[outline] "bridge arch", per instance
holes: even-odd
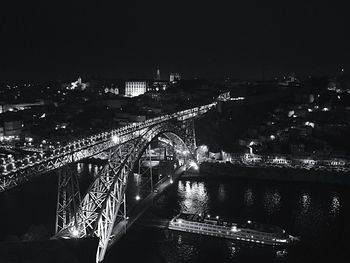
[[[74,238],[92,236],[98,236],[99,242],[96,258],[96,262],[102,261],[107,250],[113,241],[115,233],[118,232],[117,225],[126,220],[126,215],[123,209],[126,201],[125,196],[129,176],[134,170],[135,166],[142,155],[148,147],[152,140],[164,135],[173,143],[172,147],[191,152],[192,146],[187,143],[187,135],[183,128],[177,125],[173,122],[165,122],[153,126],[149,128],[142,133],[135,139],[116,146],[110,149],[108,164],[101,170],[96,178],[89,188],[79,207],[69,224],[58,233],[56,237]],[[189,159],[195,158],[190,154]]]

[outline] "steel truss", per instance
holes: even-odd
[[[133,171],[143,153],[149,145],[152,139],[157,137],[161,134],[163,134],[172,140],[174,144],[183,149],[187,148],[184,142],[185,136],[180,127],[169,122],[153,126],[138,138],[119,145],[110,149],[108,163],[99,173],[81,203],[80,208],[76,213],[77,220],[73,220],[57,233],[55,237],[78,238],[89,236],[96,236],[100,239],[97,251],[96,262],[102,261],[107,249],[113,241],[115,233],[113,230],[120,220],[126,219],[126,204],[125,195],[128,177]]]
[[[139,158],[138,163],[138,173],[141,177],[146,175],[150,177],[149,178],[150,181],[147,180],[147,182],[142,184],[144,185],[150,182],[150,191],[153,192],[153,169],[152,163],[151,146],[151,142],[148,146],[147,150],[143,152],[142,156]],[[149,166],[143,167],[142,168],[142,163],[145,162],[145,161],[149,163]]]
[[[74,141],[56,148],[55,147],[50,157],[43,154],[39,156],[33,155],[13,161],[9,160],[1,166],[2,170],[0,173],[0,193],[14,187],[34,177],[55,169],[59,168],[71,163],[93,156],[109,149],[119,143],[123,143],[136,138],[146,130],[155,125],[159,125],[166,122],[179,121],[181,122],[192,119],[200,115],[204,114],[209,110],[216,106],[217,102],[181,111],[167,115],[157,117],[135,125],[130,125],[117,129],[104,132]],[[118,138],[117,142],[114,140]]]
[[[37,176],[42,174],[65,166],[83,159],[93,156],[106,150],[114,146],[116,144],[110,139],[88,147],[83,147],[79,150],[64,154],[54,157],[49,157],[44,161],[40,163],[32,165],[23,169],[19,169],[16,173],[12,173],[4,177],[0,177],[0,192],[7,190],[27,181],[34,176]]]
[[[68,165],[58,170],[58,189],[57,200],[56,221],[55,234],[66,228],[70,222],[77,222],[77,212],[80,205],[81,200],[78,180],[76,172],[72,169],[72,165]]]
[[[192,118],[184,121],[183,121],[182,125],[182,129],[183,129],[185,133],[184,137],[185,139],[185,143],[188,147],[189,148],[191,153],[194,154],[195,154],[196,145],[195,130],[194,123],[194,119]]]

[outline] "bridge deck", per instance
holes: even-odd
[[[205,113],[217,104],[215,102],[210,104],[154,118],[141,123],[128,125],[121,128],[108,131],[84,138],[53,149],[49,155],[35,153],[27,157],[17,160],[6,160],[5,164],[0,165],[0,192],[5,191],[33,177],[38,175],[93,156],[109,149],[117,145],[134,139],[142,135],[149,128],[155,125],[172,121],[182,121],[193,118]]]
[[[129,214],[129,219],[120,221],[117,226],[114,227],[112,235],[114,240],[110,243],[114,243],[120,239],[125,233],[141,216],[146,210],[150,208],[153,204],[161,195],[165,190],[173,184],[172,182],[176,182],[179,178],[185,171],[185,167],[183,166],[176,171],[172,177],[165,180],[156,186],[158,187],[154,188],[157,189],[157,192],[150,193],[149,195],[138,204],[137,209],[133,210],[131,214]]]

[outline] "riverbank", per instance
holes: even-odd
[[[296,182],[311,182],[333,184],[350,185],[350,173],[339,172],[321,171],[301,169],[270,167],[263,168],[261,167],[250,167],[238,166],[226,163],[201,163],[199,172],[187,172],[182,175],[181,179],[196,179],[202,177],[211,178],[213,179],[219,177],[239,178],[265,180],[287,181]]]

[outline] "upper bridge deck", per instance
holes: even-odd
[[[140,136],[151,126],[174,120],[179,121],[183,121],[187,119],[194,118],[205,113],[212,108],[216,106],[216,102],[213,103],[161,116],[150,119],[143,122],[131,124],[120,128],[103,132],[59,146],[47,152],[34,153],[23,158],[6,158],[0,166],[0,191],[4,191],[9,188],[16,186],[21,180],[25,180],[29,176],[34,176],[66,165],[93,156],[114,146],[136,138]]]

